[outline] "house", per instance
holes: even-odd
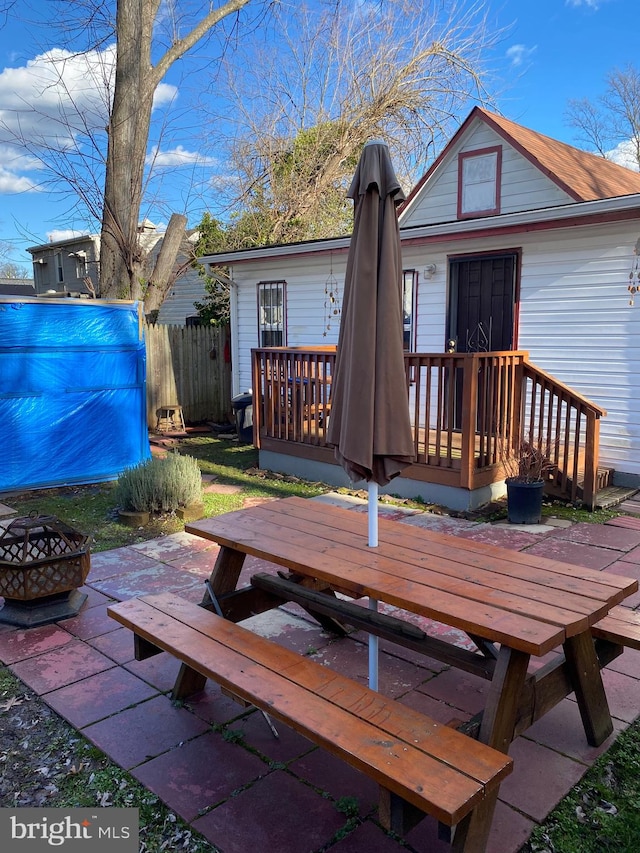
[[[639,285],[640,174],[550,138],[480,108],[474,109],[408,197],[400,213],[404,275],[406,348],[413,353],[467,353],[526,351],[539,370],[596,404],[594,411],[607,410],[599,425],[600,464],[611,467],[615,484],[640,486],[640,296],[635,307],[628,286]],[[342,238],[216,254],[202,259],[204,263],[228,266],[232,279],[233,393],[252,387],[252,347],[279,346],[306,348],[337,343],[340,303],[349,239]],[[260,463],[272,468],[278,463],[272,452]]]
[[[99,250],[100,240],[99,235],[84,234],[27,248],[32,257],[36,295],[86,297],[90,297],[98,287],[99,273]]]
[[[87,234],[34,246],[26,250],[32,254],[36,295],[89,297],[98,286],[99,276],[100,236]],[[177,261],[180,272],[159,310],[157,322],[163,324],[185,325],[187,318],[196,316],[197,312],[194,303],[203,299],[205,295],[203,280],[189,262],[192,256],[192,246],[198,237],[197,231],[190,231],[185,237]],[[152,270],[163,242],[164,233],[150,220],[146,219],[140,223],[138,230],[141,248],[148,256],[148,274]]]

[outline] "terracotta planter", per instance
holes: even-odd
[[[118,515],[120,522],[130,527],[135,527],[133,528],[144,526],[150,521],[150,513],[145,511],[123,510],[118,510]]]
[[[542,513],[542,505],[544,490],[544,481],[524,482],[514,478],[508,478],[506,482],[507,492],[507,503],[508,519],[510,523],[523,524],[540,524]]]
[[[176,515],[182,520],[186,522],[191,521],[198,520],[202,518],[204,514],[204,504],[200,502],[187,506],[179,507],[176,511]]]

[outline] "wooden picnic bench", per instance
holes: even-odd
[[[620,605],[611,609],[607,615],[592,627],[592,634],[597,640],[606,641],[607,643],[640,650],[640,613],[625,606]]]
[[[203,688],[207,678],[215,681],[228,693],[268,713],[375,780],[380,786],[379,816],[384,827],[404,835],[426,812],[448,827],[455,827],[451,849],[460,853],[480,853],[485,849],[486,833],[469,833],[472,813],[485,798],[497,792],[501,780],[512,771],[511,758],[325,667],[198,606],[172,595],[160,594],[125,601],[107,607],[109,615],[134,632],[138,660],[163,650],[183,661],[173,696],[181,699]]]

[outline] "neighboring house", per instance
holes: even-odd
[[[31,247],[26,250],[32,255],[35,288],[37,295],[88,297],[92,295],[92,289],[97,289],[99,277],[99,250],[100,236],[88,234],[51,242]]]
[[[608,411],[601,423],[600,462],[615,469],[617,484],[640,485],[640,305],[630,305],[629,279],[639,286],[635,249],[640,243],[640,174],[527,129],[476,107],[407,199],[400,213],[405,292],[405,338],[408,349],[418,352],[526,350],[535,364]],[[229,266],[232,281],[233,394],[251,388],[251,347],[279,345],[305,347],[337,343],[340,305],[349,238],[342,238],[216,254],[202,259],[204,263]]]
[[[84,235],[28,248],[32,256],[34,273],[35,295],[90,297],[93,288],[98,289],[99,275],[100,235]],[[176,266],[183,270],[168,293],[160,309],[157,322],[165,324],[185,325],[186,318],[197,316],[194,301],[201,301],[205,295],[203,280],[188,263],[192,255],[191,247],[199,235],[195,230],[185,235],[184,244],[179,254]],[[143,251],[149,253],[147,267],[148,273],[152,270],[163,242],[164,233],[148,220],[144,220],[139,227],[139,239]]]
[[[0,296],[14,295],[23,297],[36,296],[33,279],[0,278]]]

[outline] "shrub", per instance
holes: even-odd
[[[555,470],[553,459],[557,457],[557,443],[544,436],[533,436],[529,440],[523,439],[511,443],[507,438],[500,438],[498,446],[499,457],[507,479],[523,483],[535,483],[549,478]]]
[[[202,500],[202,487],[201,474],[196,458],[171,453],[163,458],[153,457],[145,462],[126,470],[119,478],[115,494],[118,505],[123,509],[141,512],[167,512]]]

